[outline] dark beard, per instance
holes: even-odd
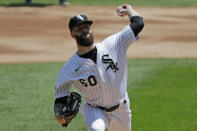
[[[92,32],[89,37],[85,37],[87,36],[84,34],[80,35],[82,36],[76,37],[76,39],[78,44],[82,46],[88,47],[92,45],[94,41],[94,38]]]

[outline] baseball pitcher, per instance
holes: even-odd
[[[94,39],[93,34],[90,28],[94,21],[88,20],[86,15],[77,15],[71,18],[69,22],[69,28],[72,36],[76,42],[78,50],[64,65],[59,72],[56,83],[54,108],[56,120],[63,126],[67,127],[71,120],[75,117],[79,110],[81,101],[81,94],[83,97],[84,101],[82,105],[82,111],[86,125],[89,131],[105,131],[106,127],[110,131],[131,131],[131,118],[132,116],[130,108],[130,103],[127,92],[127,80],[128,76],[127,67],[127,50],[131,43],[135,42],[137,36],[144,26],[143,18],[129,5],[124,4],[116,9],[117,13],[120,17],[129,16],[130,24],[126,26],[119,32],[108,37],[99,43],[94,43]],[[74,92],[70,92],[70,89],[73,84],[80,94]]]

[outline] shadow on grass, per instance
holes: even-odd
[[[12,3],[8,4],[4,5],[6,4],[0,4],[0,6],[7,7],[41,7],[52,6],[56,4],[51,4],[37,3],[30,3],[32,4],[24,3]]]

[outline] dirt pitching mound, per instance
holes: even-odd
[[[41,62],[45,62],[66,61],[76,50],[76,45],[70,34],[68,27],[67,27],[70,17],[77,14],[86,14],[90,19],[94,21],[92,28],[95,38],[95,42],[99,42],[108,36],[117,32],[126,26],[129,22],[128,18],[123,18],[116,15],[115,11],[116,7],[114,6],[107,7],[95,6],[72,6],[66,7],[52,6],[50,7],[0,7],[0,63],[18,63]],[[197,58],[197,14],[196,16],[197,8],[170,8],[137,7],[135,8],[144,18],[145,24],[145,28],[140,34],[138,42],[131,45],[128,51],[128,57],[137,58],[164,58],[168,57],[173,58]]]

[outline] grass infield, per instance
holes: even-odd
[[[197,6],[197,1],[195,0],[66,0],[72,4],[70,5],[117,5],[115,6],[120,5],[126,3],[136,6],[171,6]],[[57,0],[32,0],[32,4],[29,6],[41,6],[58,5],[59,3],[59,1]],[[0,5],[3,6],[26,6],[25,4],[25,0],[0,0]]]
[[[135,131],[194,131],[197,129],[197,118],[196,120],[197,112],[197,107],[196,103],[197,97],[197,59],[132,59],[128,61],[128,91],[131,102],[131,107],[133,116],[132,125],[132,129]],[[63,63],[45,63],[41,64],[0,64],[0,84],[1,82],[0,91],[0,131],[49,131],[62,131],[66,130],[56,123],[53,112],[54,92],[54,87],[57,75]],[[86,131],[85,124],[81,113],[80,112],[72,122],[67,130],[76,131]]]

